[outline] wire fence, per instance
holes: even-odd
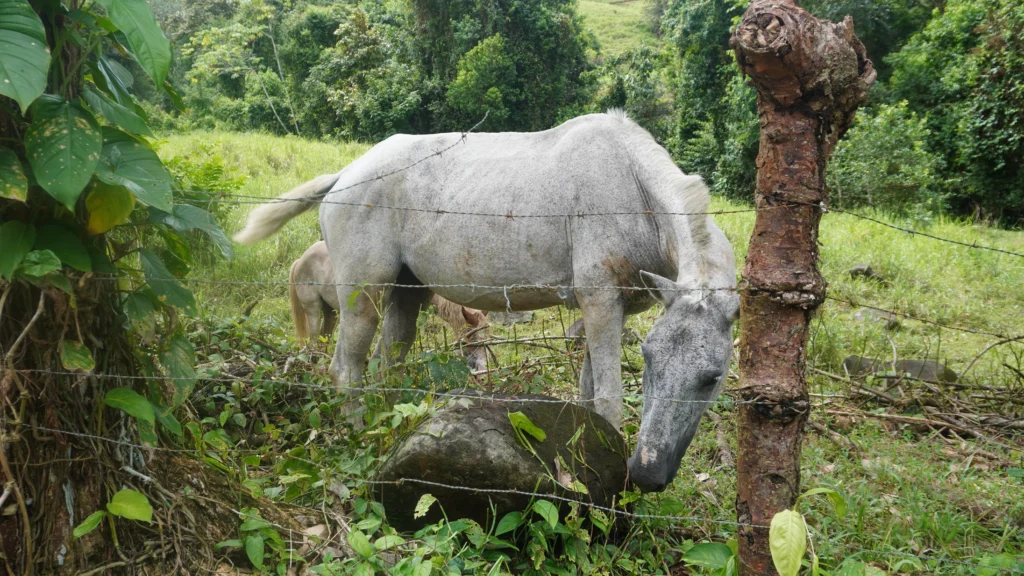
[[[499,218],[511,221],[523,219],[573,219],[634,216],[648,218],[656,216],[684,217],[729,215],[810,206],[823,212],[840,213],[913,235],[974,250],[982,250],[1024,259],[1024,254],[999,248],[960,241],[892,224],[866,215],[816,204],[787,203],[740,209],[693,211],[642,210],[638,211],[518,212],[511,209],[505,213],[454,209],[449,207],[406,206],[342,200],[339,193],[385,179],[447,153],[459,145],[467,143],[469,135],[482,121],[447,145],[411,163],[333,190],[326,197],[269,199],[251,195],[204,192],[212,196],[206,202],[239,206],[283,202],[306,202],[343,205],[351,208],[486,218]],[[482,488],[413,478],[385,481],[351,476],[344,478],[355,485],[411,484],[483,494],[505,494],[565,502],[636,520],[664,522],[673,525],[708,523],[732,529],[767,530],[768,526],[707,517],[637,513],[626,509],[596,505],[583,499],[517,489]],[[385,386],[351,386],[344,389],[350,398],[396,393],[416,394],[449,400],[466,399],[478,402],[513,403],[543,403],[590,402],[602,400],[660,401],[708,406],[725,403],[732,405],[752,404],[777,405],[770,401],[723,396],[709,401],[630,393],[566,400],[551,398],[488,396],[484,393],[466,393]],[[413,284],[393,282],[359,283],[301,281],[294,284],[360,288],[468,289],[505,292],[507,303],[509,291],[544,290],[569,295],[572,291],[607,290],[626,292],[648,292],[651,287],[631,285],[592,285],[535,283],[493,284],[456,283]],[[125,448],[202,456],[212,454],[235,456],[247,454],[296,459],[321,468],[323,464],[291,453],[260,448],[230,447],[185,448],[160,445],[151,446],[122,439],[46,426],[31,422],[18,422],[21,428],[36,432],[114,444]],[[77,380],[86,378],[122,381],[175,381],[260,384],[268,383],[307,390],[324,390],[323,384],[276,378],[199,375],[192,377],[143,376],[44,370],[18,370],[21,375],[58,377]],[[1023,575],[1023,570],[988,566],[945,556],[853,548],[843,539],[814,531],[812,535],[814,541],[831,543],[852,555],[901,558]],[[831,301],[855,307],[867,308],[948,330],[981,335],[1007,341],[1024,339],[1024,334],[1016,336],[979,328],[955,325],[838,296],[826,296]],[[284,287],[293,283],[283,280],[249,281],[194,277],[179,278],[146,278],[152,282],[182,281],[195,284]],[[710,293],[719,291],[742,292],[743,286],[678,286],[667,291]],[[95,279],[122,282],[124,278],[95,274]],[[131,474],[143,482],[154,481],[133,468]],[[811,401],[806,409],[823,406],[829,402]],[[16,437],[7,435],[6,442],[18,441]],[[232,509],[243,518],[247,513]]]

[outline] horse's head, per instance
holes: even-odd
[[[653,287],[652,291],[665,308],[665,314],[655,322],[642,347],[645,364],[643,379],[644,405],[637,446],[628,463],[631,479],[643,492],[657,492],[663,490],[675,476],[682,458],[694,435],[704,411],[717,397],[728,372],[732,349],[731,326],[738,316],[739,300],[737,295],[729,291],[687,291],[672,280],[644,272],[645,281]]]

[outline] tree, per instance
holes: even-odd
[[[146,3],[127,0],[99,0],[94,3],[39,3],[37,10],[25,0],[7,0],[0,5],[0,42],[6,47],[0,74],[0,351],[4,446],[0,453],[0,477],[19,512],[0,519],[6,567],[10,573],[56,573],[60,562],[68,569],[87,567],[101,547],[75,545],[74,540],[97,528],[105,516],[111,530],[121,525],[119,547],[139,546],[157,530],[141,526],[164,497],[137,482],[146,459],[118,451],[117,437],[152,446],[161,439],[183,439],[184,432],[173,413],[195,386],[195,357],[178,318],[196,313],[195,298],[182,282],[191,262],[190,235],[204,234],[228,257],[232,247],[211,214],[199,206],[213,199],[206,194],[180,190],[153,150],[153,136],[131,87],[150,82],[172,102],[181,102],[167,80],[172,51]],[[123,62],[135,61],[146,77],[134,77]],[[141,373],[154,378],[144,385],[131,378]],[[86,520],[73,531],[69,519]],[[113,433],[115,444],[97,441]]]

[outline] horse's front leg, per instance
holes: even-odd
[[[580,376],[581,396],[584,400],[593,400],[591,407],[618,429],[622,427],[623,407],[621,369],[621,336],[625,315],[623,306],[617,293],[610,291],[580,299],[586,337],[586,354]]]

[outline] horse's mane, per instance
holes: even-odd
[[[711,239],[707,224],[710,199],[708,191],[701,177],[696,175],[686,175],[678,168],[668,153],[654,138],[649,132],[632,120],[624,110],[619,108],[612,108],[605,113],[628,126],[633,139],[630,151],[633,156],[634,169],[641,181],[651,188],[673,191],[679,195],[683,212],[687,213],[691,238],[699,257],[698,276],[702,285],[706,282]]]

